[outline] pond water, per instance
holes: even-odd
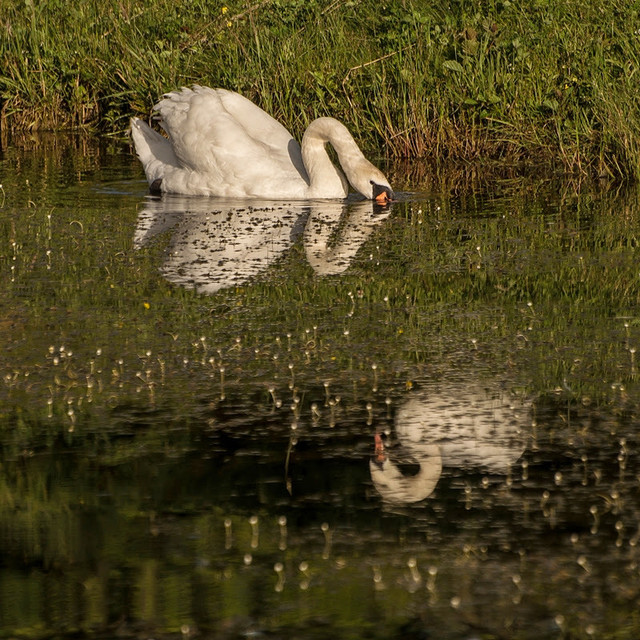
[[[471,170],[442,172],[420,165],[386,167],[399,198],[386,210],[356,199],[341,203],[241,202],[148,196],[139,164],[125,142],[56,136],[4,141],[0,158],[0,335],[5,345],[0,356],[0,636],[10,638],[78,637],[290,638],[640,638],[640,390],[636,349],[640,341],[640,194],[636,187],[525,176],[519,171],[492,177]]]

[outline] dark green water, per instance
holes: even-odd
[[[0,338],[0,636],[8,638],[132,637],[269,638],[637,638],[640,634],[640,468],[638,464],[640,397],[635,348],[640,343],[639,194],[635,188],[516,176],[436,175],[426,167],[390,167],[400,201],[381,211],[366,203],[246,203],[146,197],[140,169],[126,144],[54,137],[4,145],[0,158]]]

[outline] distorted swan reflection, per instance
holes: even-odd
[[[134,247],[139,248],[148,244],[158,235],[170,231],[171,237],[160,268],[162,275],[172,283],[195,289],[203,293],[213,293],[221,289],[246,283],[279,259],[302,236],[306,256],[314,271],[321,275],[337,274],[346,270],[359,249],[377,225],[388,217],[390,210],[367,201],[332,201],[297,203],[222,200],[164,195],[162,199],[148,198],[139,212],[134,238]]]
[[[480,467],[490,473],[505,474],[524,452],[530,416],[530,404],[502,389],[470,384],[429,389],[412,395],[401,405],[394,416],[395,446],[388,446],[379,432],[375,437],[375,455],[370,462],[371,478],[376,489],[386,502],[411,503],[425,499],[433,492],[441,476],[443,467],[469,468]],[[406,462],[418,467],[417,474],[406,473],[402,468]]]

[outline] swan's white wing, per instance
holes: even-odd
[[[306,178],[303,167],[299,145],[282,125],[250,101],[236,93],[224,90],[196,86],[167,94],[156,106],[161,119],[161,124],[171,139],[174,151],[182,165],[195,171],[219,176],[222,182],[241,181],[280,178]]]

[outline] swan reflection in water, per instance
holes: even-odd
[[[394,421],[395,445],[385,442],[382,434],[375,434],[375,454],[370,463],[371,478],[376,489],[385,501],[396,503],[413,503],[427,498],[434,490],[441,476],[443,467],[470,468],[478,467],[495,474],[506,474],[524,452],[531,413],[530,404],[499,387],[489,388],[472,384],[454,385],[422,391],[411,396],[397,410]],[[417,474],[406,473],[403,467],[406,463],[418,467]]]
[[[345,271],[361,246],[376,226],[388,217],[390,209],[368,201],[334,201],[286,203],[254,200],[250,201],[173,196],[165,196],[161,198],[148,198],[139,212],[133,245],[138,249],[151,242],[153,238],[171,230],[171,238],[160,269],[163,276],[172,283],[195,289],[202,293],[213,293],[225,288],[244,284],[265,270],[282,256],[299,238],[303,238],[305,253],[314,271],[321,275],[338,274]]]

